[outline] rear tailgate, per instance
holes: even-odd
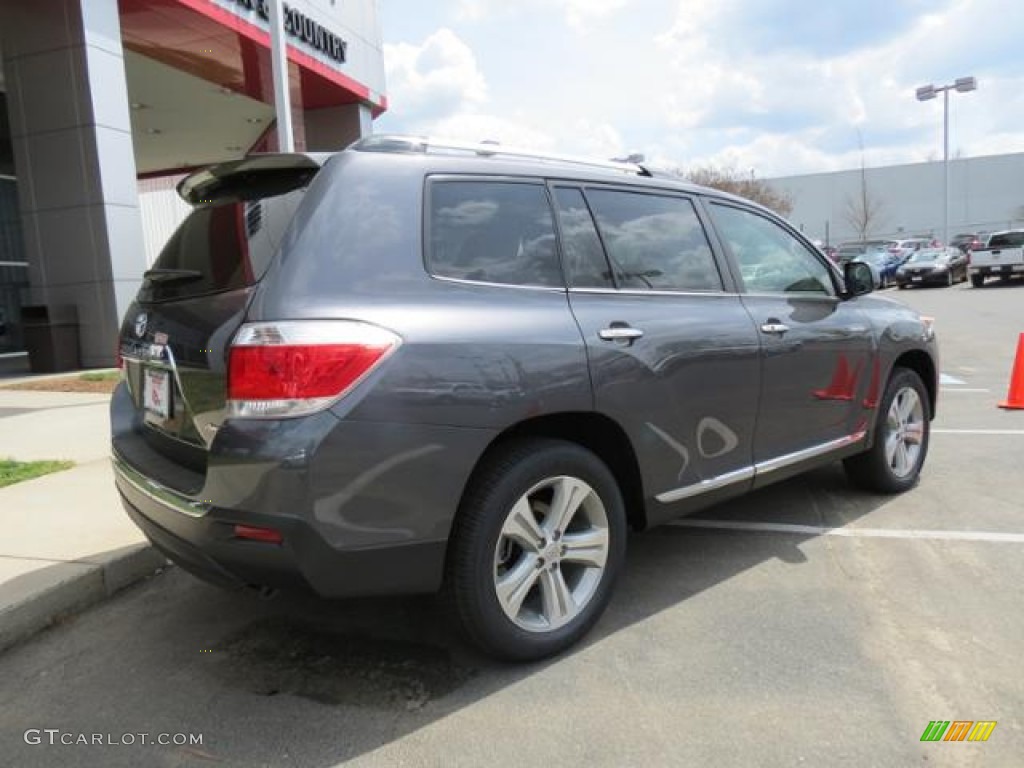
[[[972,267],[1005,267],[1009,272],[1015,266],[1024,265],[1024,231],[1009,231],[993,234],[986,247],[977,249],[971,252],[970,261]]]
[[[119,348],[133,412],[128,426],[124,416],[115,422],[114,449],[151,478],[184,492],[194,492],[205,474],[207,450],[224,418],[226,398],[226,363],[229,343],[243,320],[252,293],[272,261],[285,232],[323,158],[304,155],[262,155],[205,169],[185,179],[178,187],[179,194],[196,207],[163,248],[122,322]]]

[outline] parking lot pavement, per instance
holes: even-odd
[[[10,764],[21,766],[238,765],[365,766],[591,765],[860,765],[1018,766],[1024,750],[1024,683],[1020,662],[1024,629],[1020,584],[1024,580],[1023,413],[1000,410],[1020,322],[1017,307],[1024,291],[953,289],[887,292],[937,316],[945,371],[976,392],[943,393],[928,463],[918,489],[898,497],[871,496],[850,489],[838,465],[825,468],[630,539],[626,572],[608,612],[583,647],[547,663],[519,666],[493,664],[466,647],[439,618],[433,598],[328,602],[299,597],[266,601],[205,586],[174,569],[0,657],[0,678],[8,695],[0,698],[0,748]],[[921,735],[932,720],[997,721],[987,743],[921,742]],[[132,733],[133,745],[50,746],[43,729],[120,741]],[[139,733],[202,736],[201,745],[141,745]],[[39,728],[41,744],[26,744],[25,730]]]

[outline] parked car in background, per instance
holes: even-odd
[[[835,246],[827,245],[823,240],[818,239],[816,240],[811,240],[813,245],[834,263],[838,263],[837,250]]]
[[[937,344],[931,322],[906,305],[872,296],[869,269],[856,262],[837,269],[793,227],[762,206],[629,164],[574,160],[486,144],[465,145],[378,134],[333,155],[257,154],[193,173],[178,184],[179,194],[195,207],[158,256],[121,323],[119,357],[123,377],[110,403],[114,476],[127,513],[161,551],[188,571],[225,586],[306,588],[330,597],[442,592],[452,614],[481,648],[502,659],[531,660],[562,651],[585,635],[604,611],[625,561],[628,534],[840,459],[854,482],[874,492],[897,493],[914,488],[927,454],[938,389]]]
[[[854,260],[858,257],[870,252],[877,251],[883,251],[888,252],[888,249],[894,246],[897,241],[893,240],[868,240],[866,241],[851,241],[842,243],[838,246],[837,251],[838,262],[843,263]]]
[[[928,248],[932,246],[932,242],[931,238],[910,238],[896,241],[888,250],[896,259],[899,265],[905,262],[915,252],[923,248]]]
[[[983,243],[981,235],[974,233],[962,233],[954,236],[950,241],[950,246],[955,247],[965,253],[968,253],[976,248],[981,247]]]
[[[898,259],[889,251],[898,241],[890,240],[873,240],[869,241],[848,242],[839,245],[837,252],[837,263],[841,265],[851,261],[858,261],[868,264],[871,268],[874,275],[876,288],[884,288],[892,282],[899,263]]]
[[[875,277],[875,288],[883,289],[889,286],[894,282],[897,269],[900,265],[900,261],[885,249],[870,249],[855,260],[869,265]]]
[[[900,290],[912,285],[941,284],[951,286],[956,282],[966,281],[968,276],[968,259],[965,253],[958,248],[950,246],[943,248],[924,248],[911,254],[908,260],[898,267],[895,277],[896,284]]]
[[[987,277],[999,277],[1005,279],[1015,276],[1024,276],[1024,230],[1020,229],[992,233],[985,244],[977,247],[971,253],[969,263],[970,279],[974,287],[982,287]]]

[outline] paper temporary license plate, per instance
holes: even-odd
[[[166,419],[170,417],[170,372],[163,370],[147,368],[144,371],[143,404],[146,411]]]

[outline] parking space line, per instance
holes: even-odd
[[[848,527],[844,528],[791,524],[744,521],[720,521],[696,519],[679,519],[667,524],[672,526],[681,527],[811,535],[817,536],[821,535],[860,538],[924,539],[943,540],[953,540],[1010,543],[1024,543],[1024,533],[910,529],[885,529]]]
[[[931,434],[950,434],[973,435],[1024,435],[1024,430],[1006,429],[950,429],[935,428],[931,429]]]
[[[965,393],[987,393],[992,390],[985,388],[975,388],[953,387],[941,387],[940,389],[942,393],[962,392]]]

